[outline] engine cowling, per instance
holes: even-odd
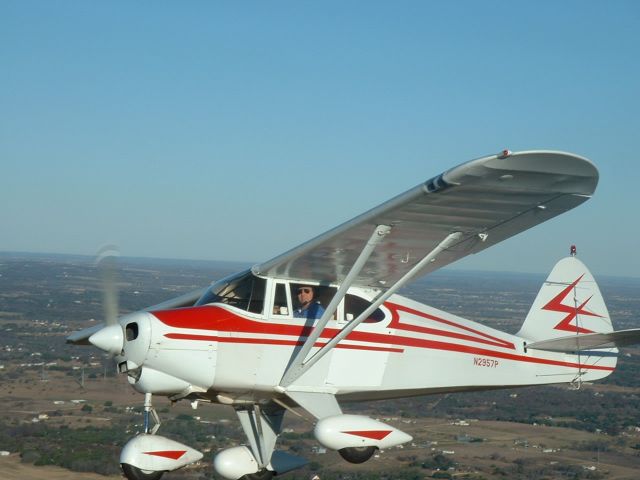
[[[321,419],[316,425],[314,434],[319,443],[328,448],[335,450],[341,450],[347,448],[374,447],[379,449],[393,447],[411,441],[412,437],[404,432],[384,423],[365,416],[357,415],[342,414]]]
[[[197,461],[203,457],[202,453],[192,448],[175,441],[159,435],[140,434],[129,441],[124,447],[120,456],[120,463],[131,465],[143,471],[151,472],[166,471],[172,471],[180,468]]]

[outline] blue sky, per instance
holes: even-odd
[[[553,149],[573,152],[590,158],[600,169],[600,184],[593,199],[577,209],[458,264],[458,268],[545,272],[576,242],[581,257],[597,274],[640,276],[638,203],[639,159],[636,153],[640,127],[640,2],[526,1],[154,2],[27,1],[0,2],[0,251],[94,254],[104,243],[117,243],[125,256],[253,261],[264,261],[459,163],[502,150]]]

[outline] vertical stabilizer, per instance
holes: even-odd
[[[597,333],[608,333],[613,331],[608,311],[600,291],[592,275],[585,265],[574,256],[561,259],[555,266],[544,283],[533,304],[518,335],[530,342],[582,334]]]

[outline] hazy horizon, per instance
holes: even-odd
[[[145,262],[152,263],[186,265],[192,266],[221,265],[234,266],[239,270],[249,268],[260,261],[227,260],[184,258],[138,256],[118,256],[124,263],[131,262]],[[534,277],[540,277],[543,281],[552,269],[545,271],[496,270],[486,269],[461,268],[453,263],[424,276],[418,277],[410,282],[410,284],[424,279],[443,274],[488,274],[511,275]],[[39,258],[81,259],[89,263],[95,261],[95,255],[48,252],[6,251],[0,251],[0,259],[4,257],[15,258],[23,257],[28,258],[32,257]],[[640,277],[602,274],[595,276],[599,278],[640,280]]]

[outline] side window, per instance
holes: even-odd
[[[289,310],[285,285],[281,283],[276,284],[275,292],[273,308],[273,315],[289,315]]]
[[[321,318],[327,306],[328,306],[336,292],[336,288],[332,287],[302,284],[291,284],[291,295],[293,306],[293,316],[297,318],[313,318],[317,319]],[[333,317],[335,321],[335,312]]]
[[[225,282],[214,284],[196,303],[196,305],[205,305],[211,303],[222,303],[233,306],[240,309],[259,314],[264,312],[266,280],[250,274],[244,274],[233,278]]]
[[[263,313],[264,309],[265,298],[266,280],[258,277],[252,277],[251,293],[247,310],[250,312],[259,314]]]
[[[355,295],[347,294],[344,300],[344,305],[345,319],[349,321],[356,318],[370,306],[371,302]],[[363,323],[376,323],[384,320],[385,316],[383,312],[378,308],[366,319],[365,319]]]

